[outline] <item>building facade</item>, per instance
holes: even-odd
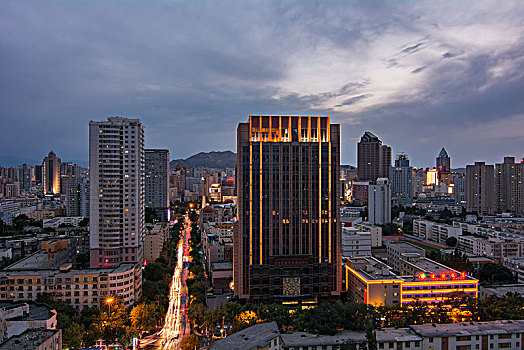
[[[258,302],[275,301],[300,302],[317,302],[317,298],[328,298],[338,295],[341,289],[341,258],[340,211],[340,125],[330,123],[330,117],[269,116],[250,116],[249,123],[240,123],[237,130],[237,168],[238,220],[234,231],[234,282],[235,294],[242,299]]]
[[[89,217],[89,197],[90,195],[89,182],[86,178],[81,182],[71,183],[67,184],[66,189],[66,215],[69,217]]]
[[[47,157],[44,158],[42,166],[42,173],[44,188],[44,195],[55,195],[60,193],[60,164],[60,160],[53,151],[50,151]]]
[[[169,150],[165,149],[145,149],[145,205],[150,208],[155,210],[156,213],[163,222],[168,220],[167,215],[170,203],[169,194],[169,176],[170,172],[169,157]]]
[[[408,205],[412,203],[413,199],[413,169],[410,165],[408,156],[405,154],[398,154],[395,161],[395,166],[390,168],[389,173],[389,178],[391,181],[391,185],[392,197],[397,197],[402,205]]]
[[[139,119],[131,119],[119,117],[111,117],[106,121],[91,121],[89,131],[90,195],[90,267],[115,267],[122,263],[141,263],[143,259],[143,244],[145,227],[144,210],[144,129]]]
[[[440,152],[436,159],[436,169],[439,171],[443,171],[447,172],[451,171],[451,160],[447,152],[444,147],[443,147]]]
[[[376,185],[370,185],[369,189],[368,200],[369,223],[373,225],[382,225],[391,222],[391,186],[390,181],[386,178],[379,178]]]
[[[504,157],[504,162],[500,164],[495,164],[495,181],[496,211],[503,212],[524,213],[524,162],[516,163],[514,157]]]
[[[388,145],[383,145],[381,140],[370,131],[365,132],[357,146],[358,152],[358,165],[357,172],[359,180],[364,181],[369,181],[374,183],[378,178],[387,178],[389,175],[389,169],[391,166],[391,149]]]
[[[475,165],[467,165],[466,170],[466,209],[470,212],[476,212],[479,214],[490,215],[494,213],[495,209],[494,177],[494,165],[486,165],[485,162],[475,162]]]

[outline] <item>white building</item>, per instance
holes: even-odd
[[[342,227],[342,257],[346,258],[358,256],[371,256],[371,232],[359,232],[357,229],[349,227]]]
[[[382,227],[369,224],[368,222],[362,222],[358,223],[354,223],[353,226],[357,229],[362,232],[369,232],[371,235],[371,246],[374,247],[381,247],[382,245]]]
[[[390,181],[386,178],[380,178],[376,180],[376,185],[369,185],[368,200],[369,223],[373,225],[382,225],[387,223],[391,223],[391,186]]]
[[[90,181],[90,263],[91,267],[115,267],[122,263],[137,263],[143,261],[144,217],[144,129],[139,119],[131,119],[119,117],[111,117],[106,121],[90,121],[89,139]]]

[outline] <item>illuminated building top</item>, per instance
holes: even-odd
[[[330,117],[308,116],[255,116],[251,115],[249,119],[250,141],[257,142],[330,142]]]

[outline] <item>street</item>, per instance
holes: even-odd
[[[186,280],[188,276],[188,270],[184,268],[184,262],[188,261],[189,255],[189,240],[191,233],[191,222],[186,215],[183,234],[178,244],[178,250],[177,265],[170,285],[169,306],[166,314],[164,326],[161,331],[147,338],[141,339],[140,344],[141,348],[153,349],[172,350],[179,349],[182,339],[190,333],[190,328],[186,316],[187,291],[186,290]]]

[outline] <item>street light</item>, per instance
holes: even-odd
[[[109,318],[111,315],[111,305],[114,301],[115,299],[113,297],[109,297],[105,299],[105,303],[108,305],[109,309]]]

